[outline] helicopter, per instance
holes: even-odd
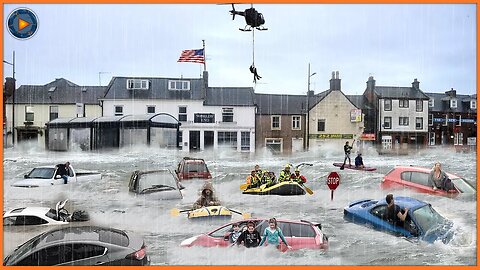
[[[236,15],[244,16],[245,18],[246,24],[244,28],[239,28],[240,31],[252,31],[252,27],[262,31],[264,30],[268,30],[268,28],[266,28],[262,25],[265,23],[265,20],[262,13],[257,12],[253,6],[253,5],[248,9],[244,11],[236,11],[233,2],[232,5],[232,10],[230,10],[230,14],[232,14],[232,20],[234,20]]]

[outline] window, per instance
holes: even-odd
[[[154,114],[155,112],[155,106],[153,106],[147,105],[147,114]]]
[[[168,83],[168,89],[171,90],[190,90],[190,83],[189,81],[175,80],[170,80]]]
[[[416,111],[418,112],[422,112],[423,110],[423,100],[416,100]]]
[[[409,106],[409,100],[407,99],[400,99],[399,102],[399,108],[408,108]]]
[[[49,111],[50,109],[49,120],[51,121],[58,118],[58,106],[50,106]]]
[[[75,260],[80,260],[84,259],[103,255],[105,252],[105,247],[95,245],[91,244],[74,244],[73,247],[72,258],[75,262]]]
[[[114,115],[117,116],[123,116],[123,106],[121,105],[115,105],[114,108]]]
[[[470,108],[473,109],[477,109],[476,102],[476,100],[471,100],[470,103]]]
[[[249,151],[250,149],[250,132],[241,132],[241,150],[244,151]]]
[[[399,117],[399,126],[408,126],[409,124],[409,118],[407,117]]]
[[[178,120],[181,122],[186,122],[187,120],[187,107],[185,106],[180,106],[179,109]]]
[[[237,132],[218,132],[218,145],[221,147],[229,147],[235,149],[237,149]]]
[[[292,236],[297,237],[314,237],[317,235],[316,234],[313,228],[309,225],[303,224],[291,223],[290,226]]]
[[[403,172],[402,171],[401,176],[400,174],[402,180],[406,181],[410,181],[411,177],[411,172],[407,171]]]
[[[281,129],[280,116],[276,115],[272,116],[271,117],[271,129],[274,130],[279,130]]]
[[[434,99],[432,98],[430,98],[428,104],[429,108],[430,108],[434,107]]]
[[[76,103],[76,113],[77,117],[84,117],[85,111],[85,107],[83,103]]]
[[[384,102],[384,110],[387,111],[391,111],[392,109],[392,100],[390,99],[385,99]]]
[[[454,145],[463,145],[463,133],[454,133]]]
[[[33,122],[34,120],[34,108],[31,106],[25,106],[25,121],[29,122]]]
[[[447,126],[448,124],[448,114],[445,114],[445,121],[442,122],[442,126]]]
[[[392,128],[391,124],[392,118],[390,117],[384,117],[384,129],[390,129]]]
[[[325,131],[325,119],[318,119],[317,124],[317,131]]]
[[[145,89],[143,90],[149,89],[149,82],[148,80],[136,79],[127,79],[127,89]]]
[[[285,237],[291,237],[292,235],[290,227],[291,223],[282,222],[278,222],[278,227],[282,230],[282,234],[283,233]],[[263,230],[262,233],[263,235]]]
[[[301,128],[301,116],[292,116],[292,130],[300,130]]]
[[[423,117],[416,117],[416,129],[418,130],[422,130],[423,128]]]
[[[428,117],[428,124],[429,126],[433,126],[433,117],[434,119],[433,114],[429,114]]]
[[[386,220],[387,218],[387,212],[386,205],[379,205],[381,206],[374,207],[370,212],[374,215],[380,218],[381,219]]]
[[[233,108],[222,108],[222,122],[233,122]]]
[[[451,99],[450,102],[450,107],[453,108],[457,108],[457,100],[455,99]]]
[[[267,139],[265,140],[266,148],[272,152],[275,153],[279,153],[283,152],[283,144],[282,139],[278,138],[279,139]]]
[[[429,174],[425,173],[417,172],[411,172],[411,180],[409,180],[413,183],[420,184],[425,186],[429,186],[428,182]]]

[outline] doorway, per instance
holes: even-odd
[[[190,131],[189,134],[189,150],[192,151],[200,151],[200,131]]]
[[[214,131],[204,131],[204,147],[205,149],[210,148],[214,146]]]

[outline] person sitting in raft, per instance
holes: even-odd
[[[194,209],[198,209],[203,207],[214,206],[218,206],[222,204],[214,194],[213,186],[210,182],[206,182],[203,187],[202,190],[200,198],[194,203],[193,208]]]

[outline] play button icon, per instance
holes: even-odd
[[[31,10],[27,8],[18,8],[13,10],[8,17],[8,23],[7,27],[11,35],[18,39],[28,39],[34,35],[38,29],[38,19],[35,13]]]

